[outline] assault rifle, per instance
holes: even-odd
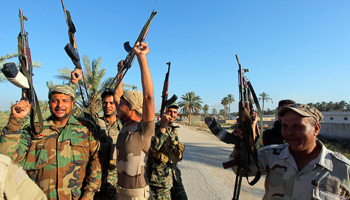
[[[263,130],[262,122],[263,122],[261,109],[257,97],[251,84],[244,75],[244,73],[249,72],[249,69],[243,69],[240,63],[237,54],[236,59],[238,63],[239,68],[238,72],[239,90],[239,118],[238,126],[241,130],[243,135],[242,139],[231,134],[224,129],[216,122],[215,118],[209,117],[206,118],[205,121],[208,126],[213,133],[221,140],[227,143],[235,145],[235,149],[239,149],[238,157],[230,161],[223,163],[223,167],[226,169],[230,167],[237,166],[235,185],[233,200],[238,200],[240,192],[242,180],[242,177],[245,176],[247,180],[250,185],[254,185],[259,180],[261,175],[260,171],[257,172],[253,180],[249,183],[248,176],[248,172],[250,163],[252,158],[254,163],[257,167],[258,163],[257,150],[260,148],[262,136],[262,128]],[[261,125],[261,129],[259,129],[259,126],[254,127],[255,131],[255,136],[252,126],[252,118],[255,117],[254,112],[254,103],[260,118]]]
[[[22,100],[28,100],[31,106],[30,117],[31,131],[35,137],[41,133],[43,129],[43,121],[39,103],[33,84],[32,80],[33,72],[33,68],[32,63],[31,54],[28,42],[28,34],[25,30],[23,20],[27,21],[29,19],[23,15],[22,9],[19,9],[19,14],[21,30],[18,36],[18,51],[19,55],[18,55],[20,67],[20,72],[14,62],[4,64],[2,69],[1,69],[6,78],[12,83],[18,87],[22,88]],[[35,122],[35,116],[38,116],[39,124],[39,132],[36,131]]]
[[[169,77],[171,62],[169,61],[170,62],[166,63],[168,66],[168,70],[166,74],[163,87],[162,96],[162,101],[160,113],[160,117],[163,114],[166,107],[173,104],[177,99],[178,97],[174,94],[170,99],[166,99],[168,98],[168,91],[169,81]]]
[[[64,13],[65,13],[66,22],[68,26],[68,32],[70,44],[69,42],[64,48],[67,54],[71,59],[76,68],[81,69],[82,69],[80,61],[80,57],[78,51],[74,34],[76,30],[75,26],[71,18],[70,12],[69,11],[65,9],[64,1],[62,0],[61,1],[62,5]],[[82,79],[84,90],[83,90],[81,85],[79,82],[79,90],[82,97],[83,106],[86,108],[89,106],[89,97],[87,89],[87,86],[84,78],[84,74],[82,74],[83,78]],[[78,77],[78,74],[73,74],[77,77]]]
[[[117,88],[127,72],[131,67],[135,58],[135,53],[133,49],[133,47],[131,47],[129,41],[128,41],[124,43],[124,48],[128,53],[128,54],[123,62],[123,66],[122,66],[113,80],[107,90],[111,90],[111,89],[117,79],[116,87],[114,88]],[[158,12],[153,10],[148,20],[144,26],[141,32],[136,41],[134,46],[135,46],[137,42],[144,42],[145,39],[149,30],[150,25],[153,18],[157,13]],[[122,76],[118,79],[117,80],[119,73],[123,73]]]

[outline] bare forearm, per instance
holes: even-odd
[[[154,90],[153,83],[150,71],[148,65],[146,55],[141,55],[137,57],[140,65],[141,75],[141,80],[143,92],[143,120],[146,122],[151,121],[154,117],[155,112],[154,103]]]

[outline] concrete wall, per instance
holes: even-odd
[[[341,139],[345,139],[349,140],[350,138],[350,124],[343,124],[325,123],[321,123],[321,127],[320,134],[322,136],[328,137],[334,139],[340,140]]]

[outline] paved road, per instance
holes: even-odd
[[[183,182],[187,195],[190,200],[212,200],[221,199],[225,200],[232,199],[235,179],[235,175],[231,169],[222,169],[222,162],[227,161],[229,156],[232,151],[232,145],[225,144],[209,133],[206,133],[202,131],[197,131],[191,127],[188,127],[180,125],[179,136],[180,142],[186,143],[185,144],[184,160],[178,164],[180,169],[181,169]],[[264,193],[264,188],[263,186],[264,180],[263,176],[260,181],[254,186],[249,186],[246,179],[243,180],[240,198],[243,200],[250,199],[248,200],[261,199]]]

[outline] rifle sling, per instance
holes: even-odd
[[[36,135],[40,134],[43,130],[43,122],[42,113],[41,113],[39,101],[33,85],[32,82],[31,78],[27,69],[26,67],[27,66],[22,64],[21,67],[22,73],[24,74],[28,81],[33,91],[35,99],[35,108],[33,108],[33,104],[31,108],[30,120],[31,126],[31,130],[35,137],[37,137]],[[38,116],[39,124],[39,132],[36,132],[35,123],[35,118],[36,114]]]
[[[263,120],[262,111],[260,107],[258,99],[250,81],[248,81],[247,84],[250,90],[254,101],[256,106],[258,115],[259,115],[261,125],[260,123],[260,133],[261,133],[255,143],[255,147],[256,149],[260,149],[261,145],[261,143],[263,132]]]
[[[251,126],[252,122],[251,123],[250,115],[247,109],[245,107],[244,109],[245,121],[243,121],[243,114],[240,114],[239,118],[240,120],[241,129],[243,134],[243,141],[245,145],[246,149],[250,155],[251,155],[256,166],[259,169],[258,165],[258,157],[256,145],[254,145],[253,150],[250,146],[250,138],[253,138],[253,130]],[[259,180],[261,176],[261,172],[258,170],[254,178],[251,182],[249,182],[247,174],[246,175],[247,180],[250,185],[254,185]]]

